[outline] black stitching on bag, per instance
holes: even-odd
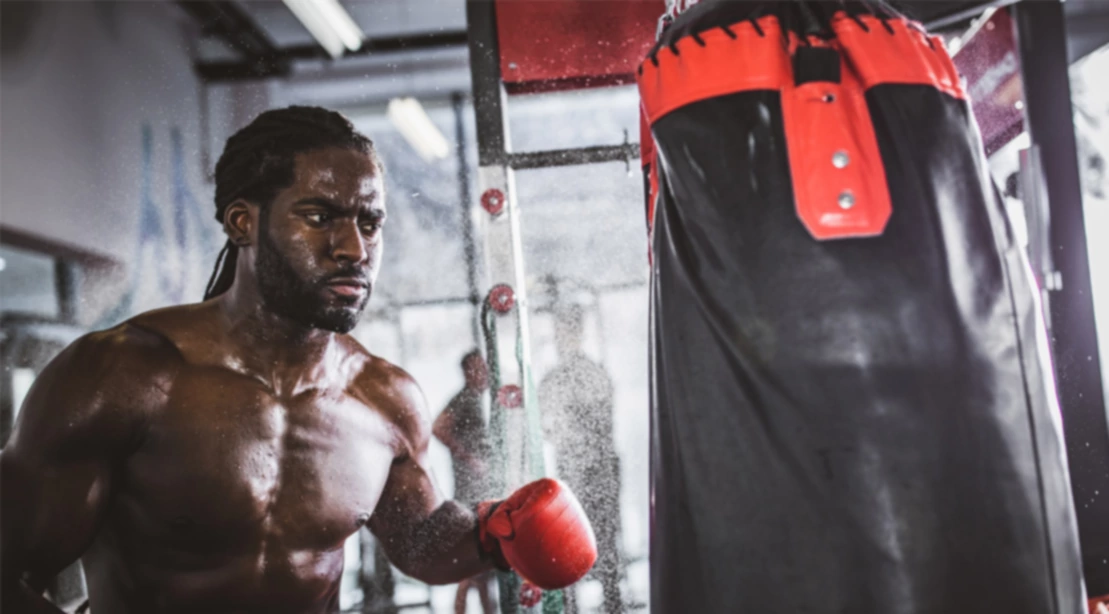
[[[895,35],[895,31],[891,25],[889,24],[887,19],[881,18],[883,19],[879,19],[880,22],[890,35]]]
[[[691,36],[699,46],[704,47],[706,46],[706,44],[702,37],[697,33],[692,33]]]
[[[866,32],[869,33],[870,29],[862,20],[857,14],[853,14],[849,16],[856,24]]]
[[[680,56],[680,54],[676,45],[676,41],[667,45],[671,52],[676,56]]]
[[[733,40],[734,40],[738,37],[737,36],[734,31],[729,28],[727,25],[719,27]]]
[[[918,32],[932,51],[937,51],[934,41],[927,31],[922,26],[915,22],[911,21],[907,21],[906,23],[909,28]]]
[[[755,18],[751,18],[747,21],[749,21],[757,33],[761,37],[765,37],[765,33]]]

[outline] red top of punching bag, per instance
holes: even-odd
[[[502,79],[509,93],[563,90],[633,83],[635,68],[653,44],[658,20],[666,9],[663,0],[496,0],[496,15]]]

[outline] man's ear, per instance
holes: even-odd
[[[227,208],[224,215],[224,229],[231,242],[238,247],[245,247],[254,243],[258,216],[258,207],[251,204],[244,200],[240,199],[232,202]]]

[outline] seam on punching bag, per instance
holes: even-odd
[[[994,232],[994,246],[1000,260],[1012,316],[1013,330],[1017,351],[1018,361],[1022,377],[1021,382],[1026,405],[1025,413],[1032,442],[1032,451],[1036,474],[1045,552],[1049,574],[1049,581],[1053,598],[1051,602],[1052,614],[1059,614],[1060,599],[1055,558],[1051,530],[1039,443],[1039,436],[1034,415],[1034,406],[1028,384],[1030,375],[1026,363],[1025,345],[1021,336],[1020,323],[1020,315],[1012,279],[1013,273],[1004,249],[997,242],[997,233]],[[994,184],[993,198],[998,199],[1002,198]],[[1038,301],[1034,301],[1034,308],[1038,309]],[[1014,244],[1010,249],[1021,249]],[[1040,374],[1041,379],[1045,374]]]
[[[641,160],[645,181],[645,193],[646,201],[645,205],[646,225],[648,236],[648,263],[652,262],[652,251],[650,247],[650,238],[653,231],[654,212],[658,195],[658,176],[654,141],[643,105],[640,104],[639,112],[640,118],[640,142]]]

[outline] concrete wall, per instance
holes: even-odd
[[[80,318],[85,325],[106,326],[134,313],[170,303],[198,301],[223,238],[213,217],[212,186],[205,178],[219,151],[203,153],[232,130],[267,104],[267,88],[223,88],[209,94],[192,72],[192,49],[197,39],[193,23],[170,2],[3,2],[4,44],[0,88],[0,220],[8,228],[104,256],[120,264],[108,277],[90,280],[82,294]],[[202,117],[203,101],[211,109],[206,122]]]

